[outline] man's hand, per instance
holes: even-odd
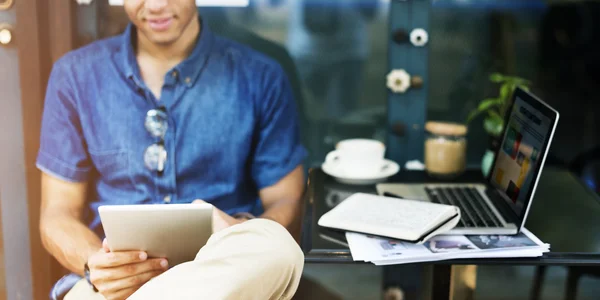
[[[234,225],[242,223],[244,221],[235,218],[231,216],[217,208],[213,206],[213,232],[217,232],[224,229]],[[206,203],[205,201],[198,199],[193,201],[193,203]]]
[[[88,266],[90,270],[90,281],[107,300],[117,300],[126,299],[151,279],[165,272],[168,268],[168,262],[165,258],[148,259],[146,252],[137,251],[110,252],[105,238],[103,244],[103,248],[88,258]]]

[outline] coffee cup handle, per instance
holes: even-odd
[[[335,163],[340,160],[338,159],[340,158],[339,151],[335,150],[327,154],[325,161],[327,163]]]

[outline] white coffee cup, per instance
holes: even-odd
[[[376,140],[364,139],[351,139],[341,141],[335,145],[337,149],[327,154],[325,162],[340,169],[349,176],[358,177],[369,177],[380,173],[386,166],[386,162],[384,158],[386,148],[384,144]]]

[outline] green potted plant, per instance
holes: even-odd
[[[471,112],[468,117],[466,123],[469,124],[479,115],[484,114],[483,125],[484,129],[490,137],[491,142],[490,147],[486,152],[482,160],[482,173],[487,176],[492,163],[494,159],[494,151],[499,145],[501,134],[504,129],[505,115],[511,104],[511,100],[514,90],[518,87],[529,92],[530,81],[522,78],[512,76],[508,76],[498,73],[494,73],[489,76],[490,81],[500,85],[499,93],[497,97],[484,99],[479,103],[478,107]]]

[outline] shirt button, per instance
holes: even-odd
[[[165,203],[170,203],[171,201],[171,197],[172,196],[168,195],[163,198],[163,199]]]
[[[192,81],[191,80],[190,77],[186,77],[185,79],[185,83],[188,84]]]
[[[177,71],[173,71],[172,73],[172,77],[175,78],[177,77]]]

